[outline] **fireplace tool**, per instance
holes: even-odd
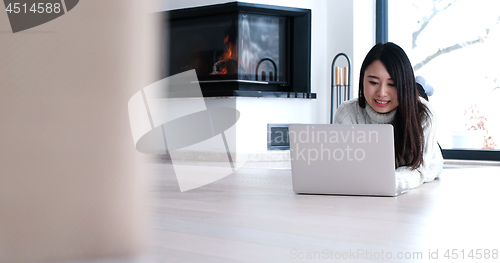
[[[333,116],[334,105],[336,110],[342,102],[351,99],[351,87],[350,83],[351,69],[351,63],[349,57],[344,53],[339,53],[334,57],[331,68],[331,110],[330,123],[333,124],[333,120],[334,114]],[[341,56],[343,56],[346,58],[348,66],[343,68],[339,67],[335,67],[336,60]],[[334,104],[334,97],[336,98],[336,104]]]

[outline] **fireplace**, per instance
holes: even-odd
[[[162,46],[164,51],[161,70],[164,78],[189,70],[195,69],[204,97],[232,96],[306,98],[315,98],[316,94],[310,92],[311,44],[311,10],[304,9],[235,2],[230,3],[167,11],[162,13],[166,29]]]

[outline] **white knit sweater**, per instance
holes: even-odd
[[[405,166],[396,168],[397,188],[414,188],[419,186],[423,183],[432,181],[439,176],[443,168],[443,158],[435,137],[436,129],[436,118],[432,107],[425,99],[420,99],[423,104],[428,107],[431,117],[424,121],[424,140],[423,163],[417,169],[413,170],[409,167]],[[396,109],[388,113],[382,114],[375,111],[367,103],[365,108],[359,108],[358,99],[356,98],[345,102],[340,105],[335,115],[335,124],[387,124],[392,122],[396,113]]]

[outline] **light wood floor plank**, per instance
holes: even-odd
[[[190,244],[208,256],[216,256],[215,250],[224,253],[228,249],[233,252],[227,258],[237,260],[236,256],[262,262],[297,261],[290,258],[292,250],[303,251],[321,251],[325,249],[340,252],[359,249],[370,249],[374,251],[410,252],[417,251],[429,253],[429,249],[448,248],[475,248],[479,245],[492,249],[499,241],[499,228],[496,222],[500,219],[495,209],[499,195],[495,188],[500,182],[500,167],[485,167],[461,169],[446,169],[440,179],[422,186],[396,198],[386,197],[336,196],[322,195],[298,195],[293,193],[291,185],[291,171],[243,168],[234,174],[209,185],[183,193],[177,191],[175,177],[167,165],[163,165],[163,171],[156,170],[151,194],[153,198],[149,204],[153,215],[150,227],[159,233],[155,237],[163,241],[163,248],[182,251],[183,245],[173,240],[189,240]],[[253,247],[259,247],[259,253],[251,256],[246,252]],[[160,164],[155,164],[152,169],[159,169]]]
[[[298,195],[292,192],[291,170],[280,170],[243,168],[231,175],[211,184],[186,192],[180,193],[171,163],[151,163],[145,175],[151,180],[148,205],[150,213],[148,226],[150,235],[148,250],[137,262],[330,262],[429,262],[429,253],[439,250],[441,260],[446,249],[491,249],[500,249],[500,221],[499,204],[500,167],[485,166],[445,169],[440,178],[398,197],[374,197],[319,195]],[[352,259],[352,253],[367,252],[393,256],[393,260],[368,258],[362,256]],[[395,259],[397,253],[408,253],[423,256],[419,259]],[[335,255],[349,255],[348,259],[335,258]]]

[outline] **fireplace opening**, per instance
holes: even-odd
[[[257,96],[315,98],[316,94],[310,93],[310,32],[311,12],[307,9],[303,9],[233,2],[224,4],[174,10],[165,12],[166,28],[164,46],[167,51],[162,63],[162,70],[168,77],[189,70],[195,69],[204,96]]]

